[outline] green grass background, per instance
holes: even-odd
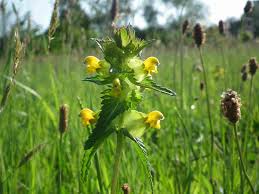
[[[86,75],[85,68],[82,62],[83,58],[88,55],[95,55],[101,57],[101,53],[94,48],[79,52],[71,51],[62,55],[34,55],[29,52],[23,61],[16,79],[19,83],[13,88],[6,107],[0,115],[0,193],[19,193],[23,194],[32,193],[82,193],[91,194],[100,192],[96,171],[93,164],[86,182],[80,182],[80,176],[81,164],[84,152],[83,144],[88,135],[88,130],[81,125],[78,115],[80,110],[77,99],[78,95],[86,108],[92,105],[95,112],[100,108],[100,94],[101,88],[91,83],[81,81]],[[198,50],[189,44],[184,49],[183,69],[184,68],[183,108],[180,104],[181,96],[173,97],[166,96],[152,91],[146,91],[143,103],[139,105],[139,110],[146,112],[157,110],[161,111],[165,117],[160,130],[148,130],[143,138],[148,150],[149,157],[153,170],[154,187],[155,193],[166,194],[190,193],[205,194],[212,193],[209,175],[210,153],[210,135],[205,95],[204,91],[200,91],[200,83],[203,74],[195,69],[200,65]],[[250,57],[259,57],[258,45],[253,43],[243,44],[234,41],[222,45],[225,61],[220,51],[220,46],[211,45],[204,45],[203,51],[207,73],[213,126],[215,131],[215,159],[213,171],[216,188],[216,193],[251,193],[247,183],[244,179],[244,185],[240,185],[240,170],[236,147],[233,143],[233,128],[223,117],[220,113],[220,96],[228,87],[236,90],[240,95],[243,105],[241,109],[242,118],[238,125],[239,137],[242,147],[246,168],[255,188],[259,193],[259,83],[259,72],[254,76],[252,98],[249,102],[249,81],[242,82],[240,70],[242,65],[248,62]],[[130,141],[127,141],[121,162],[120,175],[118,187],[124,183],[128,183],[135,194],[151,194],[148,177],[145,173],[144,168]],[[171,88],[180,95],[180,71],[179,54],[176,49],[171,49],[154,46],[144,50],[143,57],[155,56],[160,60],[159,73],[153,77],[162,85]],[[115,154],[116,139],[113,135],[102,146],[98,153],[100,159],[102,183],[105,193],[109,193],[112,174],[113,158]],[[69,104],[69,128],[64,136],[62,146],[59,148],[59,133],[58,129],[59,107],[64,103]],[[6,57],[1,59],[0,72],[0,88],[2,92],[6,76],[10,75],[12,61]],[[45,147],[18,169],[17,166],[24,155],[40,143],[46,143]],[[59,167],[62,173],[62,184],[59,186]],[[218,68],[223,68],[225,73],[220,75]],[[245,142],[246,131],[248,138]],[[248,109],[250,102],[252,109]],[[62,157],[59,163],[60,152]]]

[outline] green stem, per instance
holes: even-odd
[[[124,139],[123,134],[122,132],[118,132],[117,135],[117,140],[116,153],[114,161],[113,171],[113,175],[111,189],[111,194],[116,194],[117,182],[119,175],[119,171],[120,159],[122,154],[123,146],[123,141]]]
[[[237,128],[235,123],[234,126],[235,139],[238,150],[238,152],[240,160],[241,167],[242,169],[246,179],[248,183],[253,194],[256,194],[254,190],[253,186],[247,173],[245,169],[245,168],[242,156],[241,150],[238,139],[237,132]],[[241,179],[242,181],[242,178]]]
[[[94,157],[95,167],[97,171],[97,175],[99,187],[102,194],[104,193],[102,181],[101,174],[101,172],[99,160],[98,152],[97,152]]]
[[[249,102],[248,106],[248,110],[247,121],[248,119],[247,129],[245,131],[244,149],[244,156],[246,160],[247,152],[247,147],[248,135],[252,120],[253,116],[252,118],[253,114],[252,116],[253,112],[252,114],[252,106],[253,102],[252,104],[253,99],[252,99],[253,83],[253,76],[252,76],[250,81],[249,96],[248,102]]]
[[[184,77],[183,62],[183,39],[184,41],[183,37],[184,38],[182,33],[181,32],[180,43],[180,74],[181,78],[180,76],[181,84],[180,82],[181,86],[180,85],[181,89],[180,87],[181,97],[181,107],[184,108],[183,106],[184,96],[183,90],[184,84]]]
[[[60,194],[62,191],[62,149],[63,139],[63,135],[64,134],[60,133],[59,144],[58,163],[58,171],[59,169],[58,176],[58,188]]]
[[[214,193],[215,193],[213,181],[213,169],[214,151],[214,132],[212,124],[211,113],[209,100],[210,98],[208,89],[207,78],[206,71],[204,63],[204,60],[202,54],[201,48],[200,47],[198,48],[199,52],[200,58],[203,71],[203,76],[205,87],[206,97],[207,107],[208,115],[210,130],[210,141],[211,139],[210,152],[211,155],[210,160],[210,179],[212,184],[213,192]]]

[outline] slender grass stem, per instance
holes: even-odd
[[[245,131],[244,149],[244,157],[246,158],[247,153],[248,135],[251,124],[252,118],[253,118],[252,115],[253,113],[252,112],[253,98],[252,100],[253,84],[253,75],[250,80],[249,93],[248,104],[249,102],[248,106],[248,110],[247,121],[248,121],[247,128]]]
[[[123,147],[123,142],[124,138],[122,133],[120,132],[118,132],[117,135],[117,140],[116,153],[114,161],[113,171],[113,175],[111,189],[111,194],[116,194],[117,185],[117,181],[119,176],[119,171],[120,161],[122,153]]]
[[[104,193],[102,180],[101,176],[101,172],[99,160],[98,152],[97,152],[94,157],[95,166],[97,173],[98,182],[100,190],[102,194]]]
[[[181,32],[180,43],[180,79],[181,83],[180,81],[181,86],[180,86],[181,102],[181,107],[184,108],[183,106],[184,98],[183,100],[184,96],[184,88],[183,90],[184,84],[184,76],[183,61],[183,44],[184,36]]]
[[[211,142],[210,149],[210,156],[211,154],[210,161],[210,180],[212,181],[213,193],[215,193],[214,190],[213,177],[213,173],[214,155],[214,132],[212,124],[211,112],[209,98],[210,100],[210,97],[208,89],[208,85],[206,71],[203,57],[201,48],[200,47],[198,48],[200,57],[201,63],[203,70],[203,76],[205,87],[206,99],[208,115],[210,130],[210,138]]]
[[[256,194],[252,184],[248,175],[245,169],[245,168],[242,156],[241,150],[238,139],[237,132],[237,127],[235,123],[233,126],[234,129],[235,139],[237,147],[240,160],[241,167],[245,176],[246,179],[250,187],[252,193],[255,194]],[[242,181],[242,178],[241,179]]]

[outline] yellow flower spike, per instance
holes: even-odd
[[[149,113],[148,114],[146,118],[145,123],[150,124],[148,125],[152,128],[160,129],[160,121],[164,119],[164,117],[162,113],[158,111],[153,111]]]
[[[157,67],[159,64],[159,60],[155,57],[148,57],[144,62],[144,71],[145,71],[149,74],[147,75],[151,75],[153,73],[158,73],[157,68]]]
[[[118,97],[120,95],[121,91],[121,84],[119,79],[117,78],[116,77],[113,81],[113,88],[112,92],[114,96]]]
[[[96,120],[94,116],[95,113],[91,110],[87,108],[85,108],[81,110],[79,116],[81,117],[83,125],[86,126],[90,125],[92,123],[96,122]]]
[[[91,74],[95,73],[97,69],[101,68],[100,61],[97,57],[93,56],[87,56],[84,61],[86,65],[87,72]]]

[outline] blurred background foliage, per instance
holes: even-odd
[[[136,6],[136,1],[120,0],[60,0],[59,5],[59,24],[51,47],[52,51],[59,52],[64,52],[65,49],[86,49],[92,42],[87,40],[93,37],[102,37],[108,35],[111,31],[111,26],[116,25],[120,26],[129,24],[139,12],[143,17],[146,24],[144,27],[138,26],[134,26],[139,37],[147,39],[155,39],[159,40],[158,44],[161,44],[167,47],[173,46],[177,46],[180,34],[181,25],[186,18],[192,24],[197,21],[206,21],[207,7],[197,0],[154,0],[151,5],[149,0],[144,0],[140,6]],[[29,49],[35,53],[42,53],[46,52],[47,46],[47,41],[46,36],[48,29],[42,30],[36,25],[32,25],[31,17],[29,12],[21,16],[17,10],[20,10],[13,4],[7,7],[7,0],[1,0],[0,11],[0,36],[0,55],[4,54],[8,47],[9,39],[13,36],[14,28],[18,27],[20,31],[22,39],[26,40],[25,42],[29,43]],[[252,29],[246,30],[243,26],[245,15],[238,19],[232,18],[225,21],[228,31],[228,36],[245,41],[256,39],[259,34],[259,6],[255,6],[254,11],[247,17],[254,27]],[[162,4],[167,10],[169,14],[166,22],[162,25],[159,21],[160,17],[164,12],[158,4]],[[208,30],[212,32],[218,31],[217,26],[211,25]],[[87,4],[88,10],[83,9],[82,3]],[[191,32],[189,32],[187,37],[191,38]],[[218,38],[214,37],[212,41]],[[213,33],[217,36],[218,33]]]

